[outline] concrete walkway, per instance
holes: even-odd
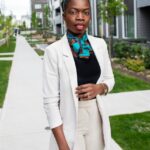
[[[48,126],[46,116],[43,109],[42,90],[42,61],[40,58],[28,44],[24,38],[18,35],[17,39],[17,43],[12,66],[10,74],[9,83],[6,96],[5,102],[1,113],[0,126],[0,150],[11,150],[9,149],[16,150],[48,150],[49,138],[49,133],[51,132],[44,129]]]
[[[0,57],[0,61],[12,61],[13,59],[13,57]]]
[[[50,131],[46,131],[45,129],[48,125],[47,121],[46,116],[43,109],[42,90],[42,60],[34,51],[28,44],[24,38],[19,35],[17,39],[17,44],[11,71],[10,76],[9,84],[4,105],[1,116],[0,125],[0,150],[48,150],[49,136]],[[113,94],[108,94],[104,100],[104,104],[106,108],[109,115],[113,115],[131,113],[147,111],[150,111],[150,90],[145,90],[147,91],[128,92]],[[113,146],[112,150],[117,150],[122,149],[113,141]]]
[[[0,56],[7,55],[14,55],[14,52],[10,52],[6,53],[0,53]]]
[[[139,112],[150,111],[150,90],[144,90],[144,91],[126,92],[118,93],[108,94],[105,98],[105,108],[106,108],[108,113],[111,117],[113,115],[124,114],[137,113]]]

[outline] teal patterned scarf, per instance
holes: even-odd
[[[87,34],[86,33],[80,38],[78,38],[78,37],[74,35],[69,32],[67,32],[67,36],[68,40],[73,52],[73,56],[81,58],[86,58],[86,59],[90,57],[90,55],[93,51],[91,46],[88,40]]]

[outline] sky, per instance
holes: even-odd
[[[17,19],[21,19],[22,14],[23,15],[30,14],[30,0],[0,0],[0,4],[2,5],[0,5],[3,9],[6,16],[7,15],[11,14],[15,15]]]

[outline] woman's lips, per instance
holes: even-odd
[[[82,24],[79,24],[75,25],[76,29],[79,30],[83,30],[84,29],[84,25]]]

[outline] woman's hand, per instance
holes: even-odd
[[[76,88],[76,91],[77,97],[83,100],[89,100],[94,98],[99,94],[104,94],[104,86],[101,84],[83,84],[85,85],[81,85]]]
[[[69,146],[67,145],[63,145],[58,149],[61,150],[70,150]]]

